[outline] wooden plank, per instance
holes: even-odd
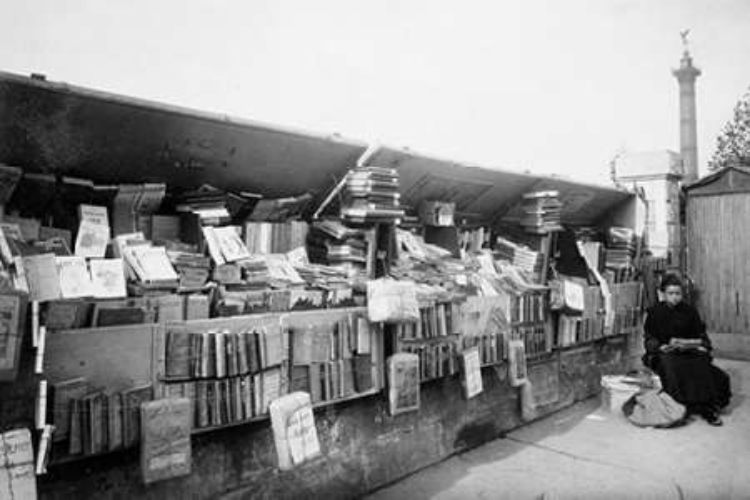
[[[150,383],[153,379],[153,343],[159,325],[145,324],[111,327],[56,331],[48,333],[44,369],[49,381],[53,383],[77,377],[84,377],[92,385],[106,390],[119,391],[133,386]]]

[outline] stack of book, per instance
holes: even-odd
[[[373,355],[377,348],[375,327],[369,323],[364,315],[350,314],[334,323],[315,323],[291,330],[291,352],[292,364],[290,390],[309,392],[313,403],[344,398],[373,389],[377,382],[377,371]]]
[[[460,316],[459,304],[451,302],[432,302],[434,303],[420,305],[420,321],[412,323],[399,323],[395,325],[397,335],[400,340],[417,340],[448,336],[457,333]]]
[[[498,235],[494,250],[497,258],[503,259],[508,261],[513,265],[530,274],[536,276],[541,270],[543,263],[543,257],[542,253],[533,250],[525,246],[517,244]]]
[[[399,182],[397,170],[393,168],[368,166],[364,167],[357,167],[350,170],[347,177],[344,201],[340,214],[347,220],[358,223],[371,222],[389,222],[398,221],[403,217],[405,212],[400,205]]]
[[[369,247],[366,238],[366,233],[362,230],[350,228],[340,222],[331,220],[323,220],[314,222],[307,239],[308,253],[311,262],[323,264],[339,269],[351,275],[364,273],[367,268]]]
[[[211,265],[210,258],[198,253],[175,250],[168,250],[167,253],[171,263],[179,277],[179,291],[193,291],[201,289],[206,283],[210,275]]]
[[[505,336],[501,333],[493,333],[495,334],[467,335],[462,337],[462,348],[465,350],[475,347],[479,348],[481,366],[497,364],[504,359],[505,353]]]
[[[558,231],[562,230],[561,221],[561,213],[562,203],[558,200],[559,195],[559,191],[540,191],[524,194],[522,204],[523,215],[521,219],[520,224],[527,232],[535,234],[545,234],[554,231]]]
[[[279,328],[269,329],[261,328],[235,333],[224,331],[171,331],[167,333],[165,362],[166,390],[168,396],[182,396],[191,398],[195,403],[194,423],[197,428],[226,424],[247,419],[267,413],[268,404],[285,392],[283,365],[288,357],[288,338],[286,332]]]
[[[300,247],[304,247],[308,231],[308,223],[301,221],[289,221],[281,223],[261,222],[247,222],[245,225],[245,240],[248,251],[252,254],[269,254],[286,253]]]
[[[636,249],[636,240],[635,233],[632,229],[623,227],[610,227],[606,234],[606,246],[605,267],[612,269],[620,269],[632,267]]]
[[[400,347],[401,352],[415,354],[419,357],[420,381],[427,381],[452,375],[458,372],[459,367],[458,354],[456,339],[451,337],[423,343],[405,343]]]

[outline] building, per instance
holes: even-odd
[[[680,188],[683,177],[683,162],[677,152],[666,150],[659,150],[647,152],[625,153],[615,160],[615,177],[617,182],[628,187],[641,192],[646,204],[645,230],[647,243],[654,256],[665,258],[671,266],[679,266],[681,253],[680,194]]]

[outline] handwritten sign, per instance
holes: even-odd
[[[418,410],[420,405],[420,389],[419,358],[417,354],[401,353],[397,353],[388,358],[389,403],[391,416],[406,412]]]
[[[271,419],[279,466],[283,470],[288,470],[304,462],[320,455],[321,451],[312,409],[310,395],[305,392],[294,392],[273,401],[270,406]]]
[[[37,498],[36,483],[34,463],[34,454],[31,439],[31,435],[28,429],[17,429],[0,434],[0,499],[25,499],[33,500]]]
[[[462,356],[464,379],[464,387],[466,398],[470,399],[483,391],[480,356],[478,347],[474,347],[463,351]]]
[[[511,340],[508,342],[509,374],[510,382],[513,387],[517,387],[523,385],[527,379],[527,368],[524,342],[521,340]]]

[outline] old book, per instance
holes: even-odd
[[[52,253],[59,257],[72,256],[70,249],[65,240],[59,237],[53,237],[51,238],[42,240],[42,239],[33,242],[33,247],[38,250],[39,253]]]
[[[72,245],[72,234],[70,230],[61,228],[45,226],[41,226],[39,232],[39,239],[43,241],[55,239],[60,239],[65,243],[65,247],[70,250],[73,246]]]
[[[212,333],[212,341],[215,346],[214,353],[215,354],[214,359],[216,370],[215,376],[220,378],[227,376],[226,355],[226,335],[220,332]]]
[[[73,455],[77,455],[83,453],[83,419],[84,411],[83,398],[72,400],[70,404],[70,427],[68,441],[68,454]]]
[[[79,225],[75,243],[74,252],[76,256],[92,258],[103,258],[106,254],[106,250],[110,240],[110,226],[100,224],[88,219],[82,219]]]
[[[395,415],[406,412],[418,410],[420,403],[420,388],[419,355],[408,353],[398,353],[389,357],[387,361],[388,375],[388,392],[389,406],[391,415]]]
[[[85,258],[76,256],[57,256],[56,260],[60,283],[61,296],[65,299],[79,298],[93,296],[94,291],[93,286]]]
[[[141,404],[153,399],[153,389],[151,384],[132,388],[122,392],[123,414],[123,443],[125,447],[131,447],[137,444],[141,433],[140,410]]]
[[[309,365],[309,386],[312,403],[316,403],[323,400],[323,389],[322,382],[321,363],[313,363]]]
[[[46,254],[26,256],[22,258],[26,279],[28,283],[30,296],[30,300],[41,302],[57,299],[61,297],[61,292],[56,260],[56,256],[51,253]]]
[[[247,375],[240,378],[243,406],[243,412],[246,419],[251,419],[254,415],[253,410],[252,375]]]
[[[248,354],[247,343],[245,338],[246,334],[244,333],[233,333],[234,340],[234,344],[236,348],[237,364],[237,373],[241,375],[249,373],[250,371],[248,359]]]
[[[271,402],[275,400],[282,395],[282,373],[280,368],[272,368],[262,372],[262,386],[261,390],[262,398],[262,404],[261,413],[264,414],[268,412],[268,408]]]
[[[148,484],[158,481],[190,474],[192,457],[190,433],[191,433],[191,421],[190,402],[186,397],[177,399],[165,399],[144,403],[141,408],[142,433],[141,438],[141,469],[144,482]]]
[[[22,169],[18,167],[0,164],[0,206],[5,206],[10,200],[22,176]]]
[[[0,433],[0,498],[7,499],[37,499],[37,494],[34,461],[34,451],[30,431],[26,429],[15,429]]]
[[[313,347],[315,336],[314,325],[309,325],[305,328],[296,328],[291,331],[291,342],[292,346],[291,353],[291,357],[293,365],[308,365],[315,361],[313,358]]]
[[[200,319],[205,319],[209,317],[209,300],[208,296],[200,294],[192,294],[185,297],[185,320]]]
[[[353,357],[354,380],[355,390],[360,393],[368,391],[373,388],[372,365],[372,356],[369,354],[358,354]]]
[[[52,384],[53,402],[53,414],[52,423],[55,427],[53,441],[57,442],[66,440],[70,434],[72,416],[71,413],[73,401],[83,398],[89,390],[88,385],[85,379],[81,377],[77,377]]]
[[[91,396],[91,401],[90,405],[91,411],[91,419],[90,423],[91,427],[91,449],[92,453],[101,453],[107,450],[108,446],[108,396],[103,392],[99,392]]]
[[[320,455],[321,451],[312,410],[310,395],[304,392],[295,392],[279,398],[270,404],[271,422],[277,454],[279,469],[288,470],[304,462]]]
[[[213,228],[213,235],[223,257],[226,262],[236,262],[236,261],[249,258],[250,254],[240,236],[240,228],[232,226],[225,226],[223,227],[217,227]],[[212,244],[209,241],[209,246]]]
[[[40,219],[29,217],[21,217],[5,215],[4,220],[5,223],[18,225],[23,241],[30,242],[38,240],[39,238],[41,223]]]
[[[182,378],[188,378],[191,374],[190,365],[193,355],[190,344],[192,339],[199,338],[199,336],[188,332],[172,331],[167,333],[166,342],[166,346],[165,373],[167,377]]]
[[[478,346],[462,351],[461,357],[462,363],[464,393],[466,398],[470,399],[479,394],[483,391],[480,354]]]
[[[300,391],[310,393],[310,371],[309,366],[301,365],[299,366],[294,366],[291,368],[290,385],[289,389],[291,392]]]
[[[89,263],[94,291],[95,298],[114,298],[125,297],[127,293],[123,261],[120,257],[111,259],[91,259]]]
[[[182,296],[173,294],[156,296],[154,300],[157,310],[156,321],[160,323],[183,321],[185,314],[184,310],[185,302]]]
[[[122,393],[113,393],[108,396],[107,414],[108,438],[108,450],[115,450],[123,447],[123,416]]]
[[[92,323],[94,327],[99,327],[116,326],[134,324],[142,324],[147,322],[147,311],[143,305],[112,305],[104,303],[96,303],[94,307]]]
[[[208,388],[211,383],[212,382],[203,380],[196,383],[196,389],[197,421],[200,428],[208,427],[210,423],[209,393]]]
[[[26,314],[26,300],[22,294],[8,293],[0,295],[0,382],[15,380],[20,366],[22,342],[25,331],[24,325]]]
[[[244,333],[244,335],[248,357],[248,368],[250,373],[255,373],[261,370],[261,362],[259,354],[259,335],[254,331],[249,331]]]

